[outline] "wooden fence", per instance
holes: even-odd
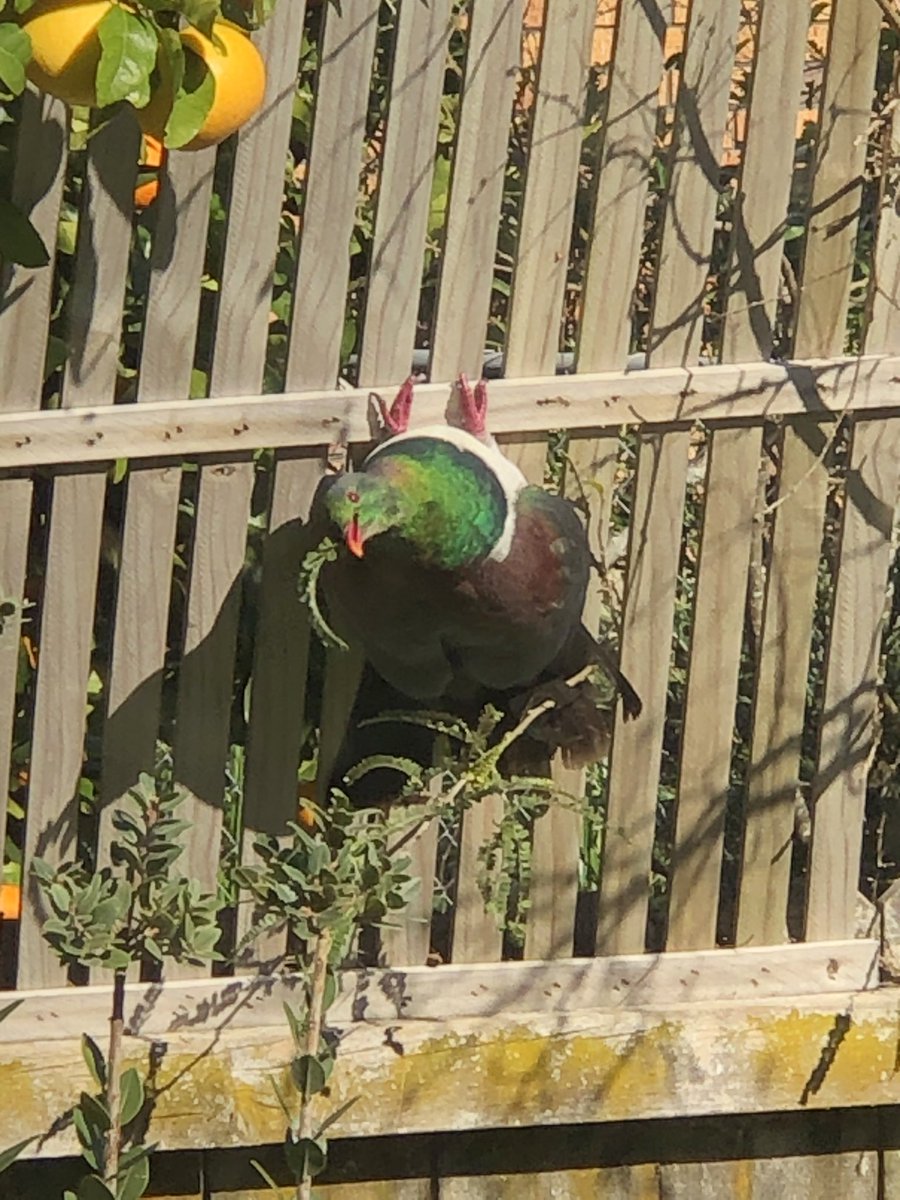
[[[212,886],[239,793],[238,853],[249,856],[252,831],[280,832],[297,811],[299,763],[310,723],[321,720],[323,755],[338,729],[355,663],[335,654],[321,671],[296,589],[303,521],[320,476],[372,440],[369,391],[396,388],[416,355],[427,363],[412,420],[454,419],[453,377],[480,373],[485,347],[502,355],[502,378],[491,384],[490,426],[532,479],[545,479],[549,430],[567,430],[568,459],[590,486],[593,538],[610,571],[588,600],[592,621],[621,586],[621,664],[645,702],[640,720],[616,724],[608,769],[592,780],[593,836],[572,807],[554,806],[534,826],[522,947],[512,950],[477,887],[478,855],[502,801],[471,809],[456,836],[453,917],[433,916],[438,830],[426,828],[412,847],[423,884],[402,926],[383,937],[384,968],[349,973],[332,1022],[346,1036],[327,1105],[356,1101],[337,1124],[336,1197],[841,1195],[849,1198],[899,1195],[892,1137],[848,1114],[841,1138],[803,1111],[897,1104],[895,993],[878,985],[878,950],[858,918],[867,777],[879,734],[878,677],[900,459],[900,257],[889,110],[873,118],[883,7],[877,0],[832,0],[826,66],[815,129],[796,140],[811,5],[792,0],[692,0],[683,54],[674,65],[662,55],[670,7],[656,0],[619,0],[611,61],[593,65],[594,0],[547,0],[534,71],[523,60],[522,0],[343,1],[343,7],[282,0],[259,40],[270,70],[265,107],[231,146],[171,157],[154,207],[134,213],[138,133],[125,113],[86,137],[61,104],[28,94],[21,115],[13,192],[55,254],[51,267],[5,271],[0,309],[0,669],[0,775],[13,781],[0,813],[11,852],[63,861],[91,834],[108,854],[110,807],[168,743],[192,828],[183,869]],[[171,1194],[249,1195],[223,1173],[224,1150],[280,1142],[283,1120],[265,1079],[291,1056],[279,1003],[294,981],[252,974],[206,979],[183,969],[129,988],[130,1058],[165,1047],[151,1132]],[[27,888],[20,922],[3,928],[4,976],[28,1001],[0,1027],[0,1146],[50,1126],[86,1083],[78,1035],[103,1030],[106,990],[72,987],[42,938],[40,897]],[[761,1137],[665,1142],[682,1118],[782,1112],[797,1142]],[[542,1139],[539,1162],[511,1132],[523,1126],[582,1126],[586,1146],[605,1122],[636,1122],[589,1161],[570,1154],[572,1129]],[[479,1129],[503,1130],[508,1156],[459,1158],[458,1140]],[[737,167],[722,167],[725,128],[736,96],[748,112]],[[65,1127],[39,1143],[46,1170],[75,1143]],[[418,1138],[439,1134],[446,1159],[424,1158]],[[660,80],[676,72],[675,108],[660,107]],[[424,966],[436,944],[449,964]]]

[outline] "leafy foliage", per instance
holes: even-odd
[[[337,554],[337,546],[333,539],[325,537],[319,544],[305,555],[301,567],[298,584],[299,596],[307,607],[313,629],[326,647],[348,651],[348,645],[329,625],[319,603],[318,596],[318,580],[322,570],[327,563],[335,561]]]
[[[382,809],[355,810],[343,794],[336,793],[326,815],[315,813],[312,831],[295,822],[289,822],[286,839],[260,835],[253,844],[257,863],[238,866],[234,872],[238,883],[253,905],[254,921],[247,943],[262,930],[271,932],[285,927],[307,950],[321,933],[328,931],[332,946],[330,960],[334,965],[345,957],[359,928],[381,926],[404,907],[417,882],[408,875],[409,859],[392,855],[391,840],[396,831],[398,818],[386,816]]]
[[[111,820],[116,836],[111,848],[113,865],[90,873],[81,862],[71,862],[55,868],[39,857],[33,860],[33,869],[52,914],[43,924],[44,937],[64,964],[95,966],[120,972],[147,955],[161,962],[165,959],[198,963],[221,957],[215,948],[221,933],[217,923],[218,895],[202,891],[197,881],[171,873],[183,850],[179,839],[190,825],[174,815],[184,796],[174,788],[159,795],[154,778],[145,774],[129,793],[134,807],[117,809]]]
[[[31,866],[52,914],[43,924],[42,934],[63,964],[74,966],[92,966],[114,971],[108,1056],[88,1034],[81,1039],[84,1059],[98,1090],[95,1094],[83,1092],[72,1111],[72,1120],[89,1173],[82,1178],[76,1191],[66,1190],[65,1200],[135,1200],[144,1195],[149,1181],[149,1157],[154,1147],[136,1142],[123,1150],[123,1136],[149,1103],[145,1082],[135,1067],[121,1068],[125,971],[144,957],[199,963],[222,957],[215,948],[222,933],[217,923],[218,895],[203,891],[198,883],[172,871],[183,850],[180,838],[190,825],[175,815],[183,796],[176,788],[145,774],[129,793],[131,804],[113,812],[112,867],[90,872],[79,862],[67,862],[56,868],[37,857]]]

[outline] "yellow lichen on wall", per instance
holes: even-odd
[[[360,1024],[346,1027],[328,1093],[316,1099],[316,1115],[320,1120],[348,1106],[329,1134],[337,1137],[723,1113],[900,1102],[900,1078],[894,1073],[898,1022],[892,1004],[875,993],[849,1021],[840,1005],[754,1006],[688,1006],[666,1013],[648,1010],[470,1019],[439,1026],[427,1021],[402,1022],[390,1027]],[[167,1149],[281,1142],[286,1121],[271,1083],[274,1077],[289,1096],[288,1074],[293,1044],[285,1029],[227,1029],[180,1032],[152,1044],[154,1107],[148,1137]],[[46,1130],[91,1085],[76,1039],[0,1045],[0,1146]],[[127,1038],[127,1061],[147,1073],[151,1043]],[[69,1128],[37,1148],[45,1156],[71,1152],[75,1141]]]

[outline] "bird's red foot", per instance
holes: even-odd
[[[473,390],[466,375],[460,374],[458,381],[461,414],[463,426],[465,430],[476,436],[482,436],[486,433],[487,389],[486,381],[482,378],[476,383]]]
[[[403,384],[389,408],[381,396],[376,397],[384,428],[390,437],[407,432],[413,398],[413,379],[411,375]]]

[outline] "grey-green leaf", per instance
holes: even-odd
[[[79,1200],[116,1200],[114,1193],[110,1190],[100,1177],[96,1175],[87,1175],[80,1182],[77,1195]]]
[[[326,1074],[318,1058],[310,1054],[303,1054],[295,1057],[292,1062],[291,1067],[292,1078],[296,1086],[303,1096],[312,1096],[322,1091],[326,1083]]]
[[[35,1139],[35,1137],[30,1137],[8,1148],[0,1153],[0,1173],[6,1170],[24,1151]]]
[[[123,1074],[121,1078],[121,1093],[120,1116],[122,1125],[126,1125],[135,1118],[142,1108],[144,1101],[144,1090],[143,1083],[136,1069],[130,1066]]]
[[[148,1157],[143,1157],[128,1167],[120,1170],[117,1179],[117,1200],[139,1200],[144,1194],[149,1183],[150,1171],[150,1166]]]
[[[104,1056],[96,1041],[87,1034],[83,1034],[81,1044],[84,1060],[93,1079],[99,1088],[106,1089],[106,1066]]]

